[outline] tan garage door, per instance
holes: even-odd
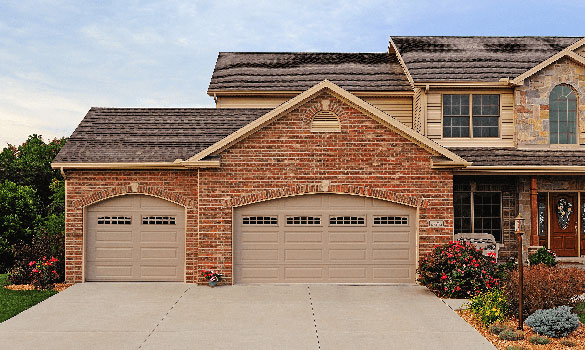
[[[88,208],[86,216],[86,280],[91,281],[184,281],[185,221],[183,208],[165,200],[141,195],[127,195],[103,201]]]
[[[346,283],[413,283],[415,279],[415,242],[416,238],[415,225],[416,209],[384,201],[349,195],[315,194],[268,201],[239,208],[235,210],[234,265],[235,281],[239,283],[290,283],[313,282]]]

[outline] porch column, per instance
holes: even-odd
[[[538,202],[537,197],[538,193],[537,182],[537,177],[532,175],[531,180],[531,189],[530,193],[531,211],[531,225],[530,246],[539,246],[538,225]]]

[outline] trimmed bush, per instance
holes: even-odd
[[[529,260],[531,267],[539,264],[543,264],[548,266],[553,267],[557,265],[556,254],[550,250],[544,247],[541,247],[533,254],[529,256]]]
[[[472,298],[470,302],[469,308],[479,320],[485,328],[496,322],[504,322],[508,313],[508,304],[502,290],[498,288],[494,288],[487,292],[478,295]]]
[[[571,347],[575,347],[577,345],[575,341],[570,340],[566,339],[564,339],[560,341],[560,344],[564,346]]]
[[[550,343],[550,339],[549,338],[535,335],[530,337],[529,340],[530,343],[536,345],[545,345]]]
[[[497,287],[500,283],[497,277],[495,260],[491,257],[487,257],[471,243],[450,242],[448,244],[436,246],[432,252],[421,258],[418,271],[419,276],[418,281],[441,297],[454,298],[469,298],[489,290],[494,287]]]
[[[515,341],[524,339],[524,332],[517,330],[513,330],[508,328],[508,329],[503,330],[499,335],[500,340]]]
[[[524,268],[524,310],[526,315],[532,314],[539,309],[548,309],[564,305],[573,306],[576,302],[575,297],[585,293],[585,270],[571,268],[549,267],[543,264]],[[513,271],[510,275],[509,279],[504,285],[504,292],[510,306],[510,310],[518,310],[518,271]]]
[[[497,322],[493,324],[489,327],[490,334],[491,333],[495,335],[498,335],[503,331],[507,329],[508,329],[508,327],[500,323],[497,323]]]
[[[571,308],[568,306],[560,306],[555,308],[543,310],[538,310],[532,314],[526,319],[525,323],[533,329],[536,333],[556,338],[565,337],[578,328],[580,324],[579,318],[571,312]]]

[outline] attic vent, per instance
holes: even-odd
[[[329,111],[321,111],[314,115],[312,120],[311,127],[311,132],[341,132],[341,125],[339,120],[337,116],[333,112]]]

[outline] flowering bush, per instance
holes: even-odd
[[[448,244],[436,246],[432,251],[421,259],[418,270],[419,277],[418,281],[423,285],[434,291],[438,296],[452,298],[466,298],[474,296],[499,286],[500,282],[498,276],[494,257],[488,257],[483,255],[481,250],[476,249],[472,243],[449,242]]]
[[[541,247],[533,254],[529,256],[529,261],[531,266],[540,264],[544,264],[550,267],[556,266],[557,264],[556,258],[556,254],[552,251],[544,247]]]
[[[489,291],[475,296],[471,300],[469,308],[484,326],[487,327],[496,322],[501,323],[505,321],[508,310],[508,304],[506,299],[502,290],[498,288],[494,288]]]
[[[222,274],[215,272],[212,270],[207,270],[203,272],[202,276],[208,281],[214,282],[218,282],[222,280],[223,276]]]
[[[47,289],[53,286],[59,279],[58,273],[55,269],[55,265],[59,260],[53,257],[49,259],[45,257],[37,261],[33,261],[29,262],[29,266],[31,269],[30,275],[31,275],[32,284],[36,287],[40,289]]]

